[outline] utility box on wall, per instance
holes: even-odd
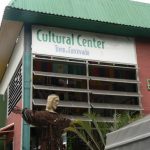
[[[147,89],[150,90],[150,79],[147,79]]]

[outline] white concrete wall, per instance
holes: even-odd
[[[1,82],[0,87],[0,94],[4,94],[9,84],[16,69],[19,63],[22,58],[24,49],[24,36],[23,29],[22,31],[19,38],[18,37],[18,42],[17,40],[16,45],[14,49],[8,65],[7,68],[7,69]]]

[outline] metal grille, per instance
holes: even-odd
[[[18,67],[15,72],[9,85],[8,92],[8,115],[10,114],[12,110],[16,105],[21,98],[22,96],[22,65],[21,62],[18,66]]]

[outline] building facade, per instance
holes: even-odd
[[[149,92],[150,86],[150,69],[149,65],[150,49],[150,40],[149,36],[150,28],[149,23],[146,19],[146,12],[150,12],[150,6],[135,2],[125,1],[110,2],[106,0],[95,0],[94,4],[90,1],[85,3],[80,1],[80,3],[72,1],[68,2],[64,5],[64,0],[57,2],[49,2],[48,0],[41,3],[40,1],[29,1],[25,0],[20,3],[18,0],[12,2],[6,7],[1,27],[0,36],[1,40],[0,47],[1,57],[0,82],[0,94],[5,97],[5,104],[7,101],[7,107],[3,110],[7,110],[6,121],[6,127],[0,129],[0,136],[5,136],[11,140],[6,140],[4,145],[14,150],[19,149],[29,150],[38,147],[38,137],[40,133],[37,130],[37,128],[29,125],[20,118],[22,117],[11,112],[15,106],[23,108],[29,108],[33,110],[45,110],[46,100],[48,95],[54,93],[60,95],[60,102],[58,112],[66,115],[71,119],[81,119],[88,122],[88,120],[83,113],[93,112],[100,115],[104,121],[112,122],[115,114],[127,112],[132,115],[141,114],[150,114]],[[80,148],[84,149],[83,143],[73,145],[74,149]],[[135,8],[142,17],[141,22],[135,11]],[[133,16],[126,14],[127,10],[133,12]],[[142,20],[146,22],[143,25]],[[89,8],[92,4],[92,9]],[[80,13],[77,12],[77,7]]]

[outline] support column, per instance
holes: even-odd
[[[31,25],[29,24],[25,24],[24,27],[24,47],[23,64],[23,108],[30,108],[31,92],[31,33],[32,35],[31,30]],[[29,150],[30,148],[30,125],[28,124],[24,121],[23,120],[22,139],[22,150]]]

